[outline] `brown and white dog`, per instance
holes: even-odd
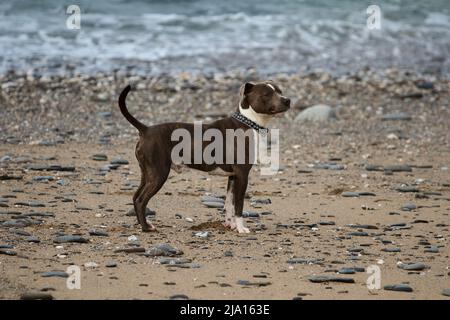
[[[141,171],[141,183],[134,196],[133,201],[136,214],[143,231],[152,231],[156,230],[154,226],[146,220],[145,211],[148,202],[160,189],[167,179],[173,163],[171,155],[176,142],[172,140],[172,133],[177,129],[185,129],[194,137],[194,124],[176,122],[160,124],[152,126],[146,126],[135,118],[128,112],[125,101],[131,87],[127,86],[120,95],[119,100],[120,109],[125,118],[139,131],[139,140],[136,147],[135,152]],[[283,96],[279,87],[271,81],[256,83],[246,83],[241,87],[239,107],[233,116],[221,119],[208,124],[202,124],[203,131],[213,128],[221,132],[224,137],[228,129],[248,131],[266,127],[271,118],[277,114],[287,111],[290,107],[290,99]],[[251,232],[244,225],[242,214],[245,194],[248,182],[248,176],[253,164],[247,154],[250,147],[247,140],[245,145],[246,157],[245,163],[223,161],[219,163],[208,164],[204,162],[196,164],[192,161],[184,166],[207,172],[219,169],[228,176],[227,194],[224,207],[226,215],[225,226],[242,233]],[[202,141],[203,150],[211,142]],[[227,154],[225,149],[223,155]],[[235,153],[234,158],[238,158]]]

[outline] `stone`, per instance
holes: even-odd
[[[332,276],[311,276],[307,279],[311,282],[316,283],[332,282],[351,283],[355,283],[354,279],[352,278],[344,278]]]
[[[388,285],[384,286],[384,290],[392,291],[405,292],[413,292],[413,289],[409,286],[405,284],[397,284],[393,285]]]
[[[223,208],[224,206],[224,202],[220,202],[204,201],[206,202],[202,202],[202,204],[209,208]]]
[[[109,236],[107,232],[101,230],[95,229],[90,229],[89,231],[89,235],[94,236],[100,236],[105,237]]]
[[[145,216],[152,216],[156,215],[156,212],[148,208],[146,208],[145,212]],[[131,208],[127,211],[126,216],[136,216],[135,209],[133,208]]]
[[[398,266],[398,268],[405,270],[414,271],[420,271],[425,269],[428,268],[425,264],[421,263],[415,263],[407,264],[399,263]]]
[[[182,253],[184,252],[166,243],[162,243],[154,246],[147,251],[146,250],[146,255],[151,257],[158,256],[166,256],[171,257],[180,255],[184,254]]]
[[[48,293],[42,292],[29,292],[21,295],[20,298],[22,300],[52,300],[54,299],[52,295]]]
[[[110,164],[115,165],[128,165],[129,163],[130,162],[122,158],[115,158],[110,161]]]
[[[108,158],[107,155],[103,154],[96,154],[92,155],[91,159],[95,161],[107,161]]]
[[[322,263],[323,259],[318,259],[300,258],[292,258],[286,261],[289,264],[303,264],[307,265],[320,264]]]
[[[408,165],[386,165],[388,166],[384,166],[384,171],[397,172],[412,172],[412,167]]]
[[[74,235],[65,235],[63,236],[57,236],[54,240],[55,243],[87,243],[88,241],[88,240],[80,236]]]
[[[406,203],[408,204],[404,204],[401,208],[402,211],[412,211],[418,208],[417,207],[416,205],[411,203]]]
[[[310,107],[302,111],[296,116],[295,121],[298,122],[303,122],[307,121],[318,122],[328,121],[337,119],[335,109],[327,105],[319,104]]]
[[[412,119],[411,116],[405,113],[401,112],[397,113],[386,114],[381,117],[381,120],[386,121],[396,120],[399,121],[408,121]]]
[[[358,197],[360,196],[358,192],[343,192],[341,195],[341,196],[346,197]]]
[[[57,277],[68,278],[69,276],[69,274],[63,271],[47,271],[49,272],[45,272],[41,273],[41,277]]]

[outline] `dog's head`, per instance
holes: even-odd
[[[265,116],[272,116],[287,111],[290,107],[290,99],[282,95],[282,91],[276,84],[271,81],[267,81],[263,82],[255,83],[248,82],[241,86],[240,93],[240,109],[245,110],[251,109],[252,112]]]

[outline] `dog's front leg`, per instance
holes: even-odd
[[[235,216],[234,220],[235,224],[235,229],[240,233],[248,233],[251,231],[243,225],[244,223],[243,219],[242,214],[244,203],[244,199],[247,187],[248,181],[248,173],[246,174],[241,173],[241,174],[236,175],[234,180],[233,187],[233,194],[234,206]]]

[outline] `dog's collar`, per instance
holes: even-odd
[[[233,118],[244,124],[260,133],[266,133],[268,132],[268,128],[263,127],[259,125],[255,122],[246,117],[242,114],[240,112],[236,111],[230,116]]]

